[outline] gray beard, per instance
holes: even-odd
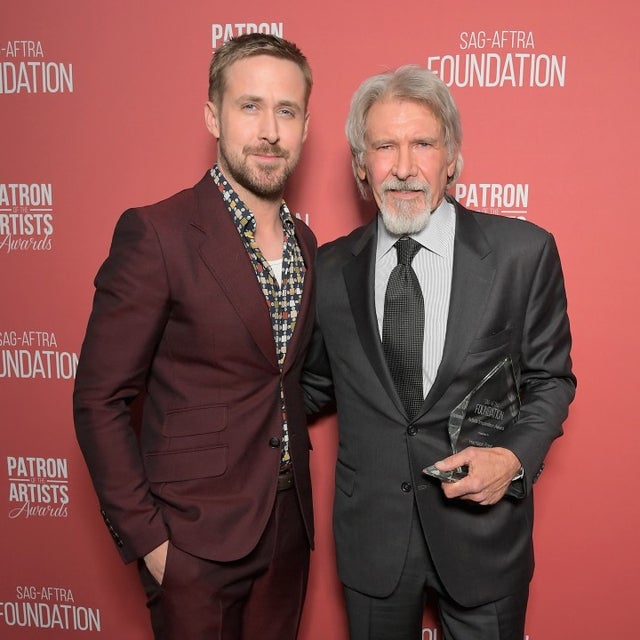
[[[393,209],[386,204],[384,198],[380,207],[380,211],[385,228],[393,235],[410,235],[418,233],[427,227],[431,214],[430,208],[431,196],[431,190],[428,184],[422,183],[419,185],[425,196],[425,208],[417,211],[414,204],[400,200],[396,202],[395,206]],[[402,188],[402,182],[390,180],[383,187],[387,189],[397,189]]]
[[[427,227],[429,222],[431,213],[427,210],[416,214],[404,215],[397,212],[390,212],[383,206],[380,211],[385,228],[393,235],[410,235],[418,233]]]

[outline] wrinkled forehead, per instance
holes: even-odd
[[[393,96],[381,98],[372,103],[365,115],[364,128],[365,137],[368,141],[384,132],[406,133],[410,131],[439,138],[443,136],[444,130],[443,121],[439,114],[430,103],[425,101]]]

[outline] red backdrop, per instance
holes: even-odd
[[[528,640],[631,638],[638,632],[634,607],[638,588],[640,509],[637,498],[638,424],[626,407],[635,397],[635,366],[637,362],[638,262],[635,254],[640,226],[632,204],[637,175],[633,152],[639,138],[640,50],[636,41],[640,10],[632,0],[588,0],[574,5],[554,1],[459,0],[396,4],[374,0],[359,5],[329,0],[304,7],[298,2],[245,0],[236,7],[206,1],[114,0],[100,3],[83,0],[5,0],[0,8],[0,391],[2,426],[0,430],[0,637],[9,639],[99,637],[116,640],[150,639],[143,595],[134,569],[121,564],[102,521],[73,433],[70,401],[75,365],[91,303],[93,275],[105,257],[115,220],[126,207],[153,202],[197,181],[214,159],[214,146],[204,127],[202,113],[210,54],[225,38],[252,29],[269,30],[299,43],[314,69],[310,132],[302,162],[287,193],[290,206],[306,219],[322,243],[350,230],[373,212],[357,200],[343,128],[351,94],[365,76],[408,62],[431,67],[449,83],[463,115],[465,168],[456,192],[464,204],[500,215],[520,215],[551,230],[557,238],[564,265],[575,345],[573,355],[580,386],[562,439],[555,444],[536,490],[536,570],[527,622]],[[326,419],[311,428],[318,536],[300,639],[305,640],[346,640],[342,598],[335,572],[330,522],[336,437],[335,420]],[[423,640],[441,639],[431,612],[426,613]]]

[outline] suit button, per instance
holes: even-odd
[[[412,488],[411,484],[407,482],[403,482],[401,486],[402,491],[406,493],[410,492],[412,489]]]
[[[407,429],[407,434],[410,436],[415,436],[417,432],[417,428],[413,425],[410,425]]]
[[[281,443],[280,439],[279,438],[274,436],[269,441],[269,443],[270,447],[275,448],[279,448]]]

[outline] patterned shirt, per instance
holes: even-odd
[[[228,182],[216,163],[210,172],[220,192],[236,226],[263,292],[270,315],[278,364],[282,371],[288,345],[295,328],[302,297],[306,269],[295,234],[294,220],[285,202],[281,202],[280,213],[284,235],[282,261],[282,277],[279,285],[270,266],[255,241],[256,220],[252,212],[248,209]],[[281,379],[280,394],[282,417],[282,441],[281,456],[283,465],[289,464],[290,459],[287,414],[283,388]]]

